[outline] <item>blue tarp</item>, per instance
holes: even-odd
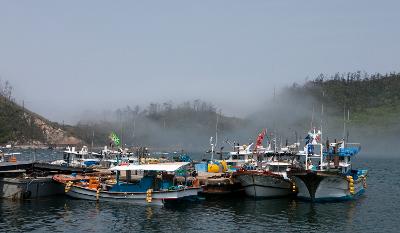
[[[110,192],[145,192],[153,186],[153,182],[155,178],[154,176],[144,176],[140,181],[140,182],[136,184],[126,183],[120,183],[115,185],[111,188]]]
[[[195,164],[195,170],[198,172],[207,172],[207,163],[197,163],[199,164]]]
[[[98,165],[100,163],[97,161],[84,161],[84,165],[87,167],[94,165]]]
[[[359,147],[350,147],[346,148],[339,148],[337,155],[342,156],[353,156],[359,153],[360,149]],[[329,155],[335,155],[332,147],[331,149],[330,147],[329,151]],[[328,155],[325,151],[324,154],[325,156]]]

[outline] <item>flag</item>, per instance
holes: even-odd
[[[258,135],[256,142],[256,147],[254,148],[256,148],[262,145],[262,142],[266,134],[266,129],[262,129],[264,130]]]
[[[305,144],[309,144],[311,141],[311,137],[309,133],[305,139],[306,140]]]
[[[112,132],[109,137],[117,147],[118,146],[120,145],[120,140],[116,134],[115,132]]]

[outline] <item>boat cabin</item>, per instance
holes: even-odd
[[[154,191],[178,189],[184,186],[180,186],[186,184],[180,184],[180,183],[176,181],[175,177],[177,173],[186,177],[186,173],[183,167],[187,166],[190,162],[177,162],[173,163],[145,164],[131,164],[123,166],[119,165],[108,169],[117,173],[117,183],[111,187],[108,191],[111,192],[145,192],[150,189],[154,190]],[[135,171],[141,173],[140,179],[132,179],[131,171]],[[126,176],[124,180],[120,179],[120,172],[125,171]]]

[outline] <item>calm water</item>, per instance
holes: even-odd
[[[177,206],[153,207],[114,203],[99,203],[72,199],[62,196],[19,202],[0,200],[0,232],[105,232],[208,232],[212,231],[221,232],[384,232],[399,232],[400,202],[400,159],[378,158],[363,158],[361,154],[355,163],[355,167],[369,167],[368,189],[364,196],[354,201],[334,203],[311,203],[288,199],[254,200],[250,198],[219,198],[207,199],[194,203],[184,203]],[[51,159],[60,155],[41,152],[40,156]]]

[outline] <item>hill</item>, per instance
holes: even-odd
[[[167,102],[162,104],[156,103],[152,103],[147,107],[142,109],[138,106],[132,108],[128,106],[110,113],[101,119],[90,119],[82,120],[76,127],[83,140],[90,141],[94,138],[94,143],[100,145],[104,145],[109,143],[108,136],[111,132],[116,132],[120,137],[123,144],[129,146],[145,145],[150,146],[173,150],[183,149],[198,150],[203,150],[209,147],[209,140],[211,136],[215,136],[217,123],[218,118],[218,130],[220,134],[220,143],[224,139],[226,135],[247,124],[245,120],[233,117],[229,117],[219,113],[213,105],[200,100],[195,100],[190,102],[186,102],[176,105],[171,102]]]
[[[220,147],[226,139],[243,143],[248,143],[263,128],[268,128],[270,133],[281,135],[280,143],[284,143],[286,139],[290,141],[302,140],[303,134],[313,125],[318,127],[322,125],[325,133],[324,137],[335,138],[350,137],[350,141],[360,141],[370,149],[387,147],[400,133],[400,73],[370,75],[359,72],[327,76],[320,75],[314,79],[303,84],[294,84],[283,89],[271,100],[259,105],[261,110],[245,118],[229,117],[218,111],[212,104],[200,100],[188,101],[177,105],[171,102],[159,103],[152,103],[144,109],[138,106],[133,108],[127,107],[105,113],[101,117],[97,115],[83,119],[75,126],[60,125],[28,110],[12,101],[10,88],[3,84],[0,89],[0,143],[13,142],[19,144],[89,144],[93,141],[94,145],[101,146],[109,144],[108,134],[115,132],[120,136],[122,143],[127,146],[150,146],[174,150],[180,149],[193,150],[203,150],[208,148],[210,136],[215,136],[217,121],[218,120],[219,143]]]
[[[351,120],[353,124],[375,126],[379,128],[400,128],[398,121],[400,114],[400,73],[392,73],[383,75],[379,74],[369,75],[365,73],[355,72],[356,73],[338,74],[328,77],[321,75],[314,80],[308,82],[302,86],[294,85],[286,90],[296,96],[310,96],[319,103],[323,103],[327,108],[332,110],[330,113],[343,118],[343,110],[348,111],[351,115]]]
[[[30,111],[22,106],[19,105],[14,102],[11,96],[11,91],[12,89],[7,82],[4,84],[0,82],[0,144],[10,143],[16,145],[24,144],[37,145],[62,145],[79,144],[83,141],[77,138],[73,133],[65,131],[59,124],[52,122],[37,114]]]
[[[308,109],[305,117],[310,121],[312,109],[314,109],[314,118],[318,126],[321,119],[323,120],[324,129],[329,135],[333,135],[338,138],[350,136],[350,141],[361,141],[366,149],[372,153],[394,153],[396,149],[392,146],[397,143],[397,139],[400,134],[400,73],[378,74],[369,75],[361,72],[353,72],[355,73],[337,74],[330,76],[320,75],[312,81],[309,81],[302,85],[295,84],[285,89],[282,93],[288,96],[286,103],[294,103],[301,104],[303,110]],[[324,113],[321,118],[321,106],[324,105]]]

